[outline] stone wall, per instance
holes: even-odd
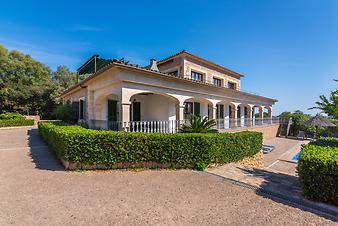
[[[262,168],[264,165],[263,156],[263,152],[261,151],[259,152],[253,156],[252,157],[248,157],[238,162],[237,163],[242,166],[252,168]]]
[[[248,128],[237,128],[230,131],[225,130],[224,132],[232,132],[249,131],[254,131],[263,133],[263,142],[270,139],[274,138],[279,135],[278,134],[280,125],[278,124],[273,124],[271,125],[267,125],[259,126]]]

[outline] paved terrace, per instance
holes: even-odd
[[[208,168],[206,172],[220,177],[230,182],[244,186],[250,187],[258,192],[268,193],[274,196],[300,204],[334,216],[338,219],[338,208],[327,204],[309,201],[303,197],[299,185],[296,167],[298,162],[292,159],[300,150],[302,144],[310,142],[306,140],[299,140],[292,138],[287,138],[277,137],[265,141],[264,143],[272,145],[276,147],[273,151],[267,154],[264,154],[264,166],[260,168],[251,168],[245,167],[237,163],[226,164],[226,165]]]
[[[119,171],[97,171],[73,172],[65,171],[53,154],[40,139],[35,128],[31,130],[23,129],[0,130],[0,225],[137,225],[205,225],[209,224],[216,225],[334,225],[337,224],[322,215],[258,192],[229,182],[219,177],[200,172],[189,170],[171,170]]]

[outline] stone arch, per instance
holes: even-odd
[[[189,97],[191,98],[187,98],[184,102],[184,114],[186,119],[187,115],[192,114],[199,115],[197,116],[204,117],[213,118],[214,116],[214,103],[208,99],[207,98],[195,97]]]
[[[104,94],[100,95],[95,98],[94,116],[96,119],[97,120],[107,120],[107,111],[108,113],[107,106],[108,100],[114,100],[118,102],[118,104],[120,99],[119,96],[117,94],[111,93],[109,94]]]
[[[130,121],[167,121],[178,120],[179,110],[179,105],[180,101],[175,97],[171,95],[166,93],[146,91],[141,91],[135,92],[127,100],[130,104]]]

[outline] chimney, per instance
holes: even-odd
[[[160,71],[159,70],[157,66],[157,62],[156,59],[150,59],[150,70],[156,71]]]

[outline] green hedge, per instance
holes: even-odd
[[[312,142],[311,141],[311,145],[326,146],[332,147],[336,147],[337,149],[338,145],[338,138],[329,137],[327,138],[321,138],[316,140]]]
[[[172,134],[150,133],[120,132],[97,130],[92,130],[77,126],[67,126],[44,122],[39,124],[39,131],[44,139],[56,152],[59,157],[73,163],[82,163],[90,165],[97,164],[103,164],[107,166],[111,166],[117,163],[134,163],[153,162],[170,165],[170,167],[194,167],[203,168],[212,163],[225,163],[234,162],[255,154],[261,150],[262,142],[262,134],[257,132],[222,133],[214,134],[188,134],[180,133]]]
[[[7,127],[24,126],[29,126],[34,125],[34,120],[32,119],[3,119],[5,120],[0,120],[0,127]]]
[[[7,112],[9,113],[4,113],[0,114],[0,120],[10,120],[8,119],[15,120],[13,119],[17,120],[21,119],[21,120],[25,119],[24,116],[19,113]]]
[[[300,185],[302,191],[305,196],[310,199],[318,201],[326,202],[338,205],[338,138],[321,138],[314,142],[307,145],[303,145],[302,151],[299,158],[298,163],[297,169],[299,177]]]

